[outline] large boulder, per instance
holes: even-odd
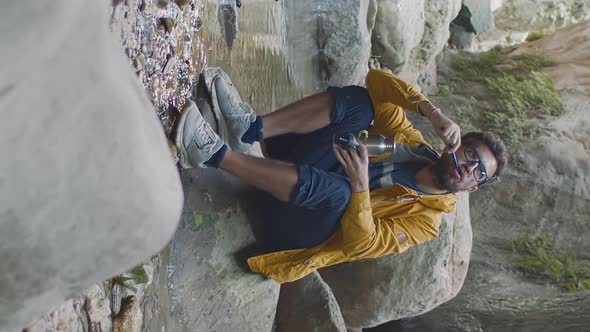
[[[280,294],[275,322],[277,332],[296,332],[303,331],[334,332],[346,332],[347,329],[338,304],[330,288],[322,279],[317,271],[304,278],[294,282],[282,284]]]
[[[378,7],[376,14],[374,30],[372,36],[372,51],[373,55],[378,56],[381,64],[395,71],[407,66],[412,49],[418,46],[422,38],[425,29],[424,0],[415,1],[393,0],[384,0],[378,2]]]
[[[164,133],[152,106],[108,28],[108,1],[62,1],[22,1],[3,4],[0,14],[0,39],[6,46],[0,56],[0,103],[5,113],[0,125],[0,150],[5,157],[0,165],[0,272],[0,326],[7,331],[15,331],[91,285],[120,273],[148,258],[167,244],[177,226],[182,206],[182,190]]]
[[[59,306],[57,310],[33,323],[22,331],[27,332],[68,331],[77,332],[95,330],[99,328],[105,331],[111,331],[113,326],[111,314],[110,301],[105,285],[96,284],[84,291],[82,295],[69,299]]]
[[[180,225],[171,244],[169,269],[170,273],[169,281],[171,298],[172,320],[177,321],[181,331],[230,331],[244,329],[248,331],[270,331],[272,327],[279,290],[278,284],[246,270],[245,263],[247,253],[242,251],[256,240],[246,214],[248,209],[243,203],[244,199],[252,194],[240,180],[218,170],[204,169],[197,169],[184,172],[183,179],[186,199]]]
[[[535,38],[576,23],[590,19],[590,3],[586,0],[494,0],[492,5],[495,29],[479,35],[474,44],[473,50],[484,51],[496,45],[512,45],[519,44],[530,38]]]
[[[428,71],[429,66],[433,63],[435,58],[445,46],[449,38],[449,24],[457,15],[461,7],[461,0],[446,1],[426,0],[415,1],[403,0],[378,1],[377,15],[372,36],[372,52],[382,65],[412,82],[417,82],[420,74]]]
[[[464,6],[468,8],[471,14],[470,21],[477,34],[493,30],[494,28],[494,17],[492,13],[492,7],[493,5],[491,0],[463,0],[462,2]]]
[[[340,86],[344,85],[357,84],[363,81],[367,71],[367,67],[370,51],[370,33],[367,27],[367,19],[370,1],[346,0],[341,1],[319,0],[285,1],[286,10],[285,27],[286,34],[285,43],[285,49],[289,55],[288,60],[289,72],[297,84],[308,88],[313,87],[312,91],[324,88],[329,85]],[[318,75],[306,75],[311,70]]]

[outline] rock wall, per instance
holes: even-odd
[[[411,82],[418,82],[421,75],[433,75],[430,67],[434,62],[435,57],[440,53],[445,46],[450,35],[449,24],[457,15],[461,7],[461,0],[446,1],[426,0],[415,1],[407,0],[382,0],[377,2],[376,18],[372,38],[372,54],[381,65],[400,75]]]
[[[0,133],[0,150],[4,156],[0,165],[0,272],[0,325],[4,331],[16,331],[94,283],[101,282],[147,259],[166,245],[176,228],[181,213],[182,193],[178,174],[174,166],[162,127],[149,100],[108,28],[108,3],[104,1],[61,0],[57,1],[22,1],[3,4],[0,13],[0,39],[5,46],[0,56],[0,103],[3,114]]]
[[[524,42],[530,34],[541,34],[550,33],[557,30],[582,21],[590,19],[590,0],[498,0],[492,4],[495,26],[494,30],[478,35],[472,49],[477,51],[481,51],[489,49],[496,45],[515,45]]]
[[[449,37],[449,24],[457,15],[461,7],[461,0],[446,1],[426,0],[415,1],[405,0],[369,0],[365,1],[351,0],[341,1],[306,0],[285,2],[285,30],[287,35],[285,49],[289,57],[290,73],[299,84],[314,87],[318,90],[330,85],[362,84],[367,71],[367,64],[370,56],[381,66],[385,67],[413,82],[418,82],[424,73],[432,74],[431,67],[437,54],[443,49]],[[310,78],[299,74],[310,69],[317,72],[317,77]]]
[[[340,1],[319,0],[285,1],[286,12],[285,25],[286,36],[284,49],[288,55],[290,74],[299,85],[313,86],[316,91],[325,88],[330,85],[340,86],[361,83],[366,75],[370,49],[370,32],[367,25],[367,18],[371,1],[346,0]],[[317,75],[301,75],[300,73],[311,70]]]
[[[248,199],[259,194],[231,175],[210,169],[197,169],[184,172],[182,176],[186,199],[180,225],[170,246],[169,284],[172,320],[178,323],[176,327],[178,331],[270,331],[273,325],[276,305],[279,293],[279,285],[257,274],[251,273],[245,265],[245,259],[254,253],[252,245],[255,241],[253,230],[257,229],[255,214],[252,210],[257,208],[256,203]],[[260,148],[254,154],[261,155]]]

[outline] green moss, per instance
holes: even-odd
[[[112,282],[120,285],[128,289],[133,292],[137,292],[137,288],[127,282],[131,280],[136,284],[143,284],[149,282],[149,277],[143,265],[139,265],[121,275],[117,276],[112,279]]]
[[[552,283],[559,286],[565,291],[586,290],[590,289],[590,262],[578,263],[573,254],[557,250],[551,246],[547,236],[536,236],[524,235],[514,240],[512,244],[513,250],[518,256],[516,262],[522,269],[528,273],[547,279]]]
[[[475,82],[484,83],[487,77],[498,75],[500,72],[496,67],[500,62],[500,57],[501,49],[497,47],[486,52],[480,53],[476,58],[467,58],[459,57],[454,59],[451,63],[451,67],[460,74],[460,81],[455,85],[464,86],[466,82]]]
[[[471,58],[459,57],[450,64],[458,75],[451,81],[462,94],[475,96],[474,98],[491,101],[491,106],[484,110],[473,104],[457,111],[456,119],[462,126],[463,131],[479,130],[490,131],[499,135],[505,141],[510,154],[514,154],[525,141],[535,137],[538,131],[530,126],[527,120],[548,115],[556,116],[561,114],[565,111],[555,87],[553,80],[540,70],[555,65],[543,57],[535,55],[512,55],[513,48],[495,48]]]
[[[191,231],[198,231],[201,227],[205,225],[214,223],[215,221],[219,219],[219,215],[216,213],[202,213],[197,211],[193,211],[192,215],[193,219],[193,223],[190,223],[188,226]]]
[[[457,87],[453,84],[439,84],[436,88],[436,94],[440,96],[450,96],[454,94],[455,94],[456,88]]]
[[[457,121],[460,126],[462,131],[466,133],[480,130],[476,124],[477,123],[478,113],[476,109],[478,102],[475,97],[471,97],[469,101],[465,106],[459,107],[455,110],[455,116]]]

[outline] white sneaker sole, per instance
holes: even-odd
[[[175,141],[176,145],[179,155],[179,165],[184,169],[188,169],[195,167],[188,163],[188,152],[187,152],[183,141],[183,137],[184,127],[186,120],[188,114],[191,109],[190,107],[185,107],[180,116],[176,132]],[[196,108],[196,103],[195,106]],[[197,110],[198,112],[198,107]]]

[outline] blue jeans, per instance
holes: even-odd
[[[308,134],[291,134],[275,137],[265,140],[267,152],[271,158],[287,161],[298,165],[299,180],[288,202],[282,202],[270,197],[263,216],[265,249],[269,252],[291,249],[309,248],[325,241],[340,227],[340,220],[350,200],[351,192],[349,182],[333,152],[333,134],[343,132],[357,132],[368,128],[373,119],[373,106],[365,88],[357,86],[348,86],[341,88],[331,87],[327,90],[333,100],[333,106],[330,125]]]

